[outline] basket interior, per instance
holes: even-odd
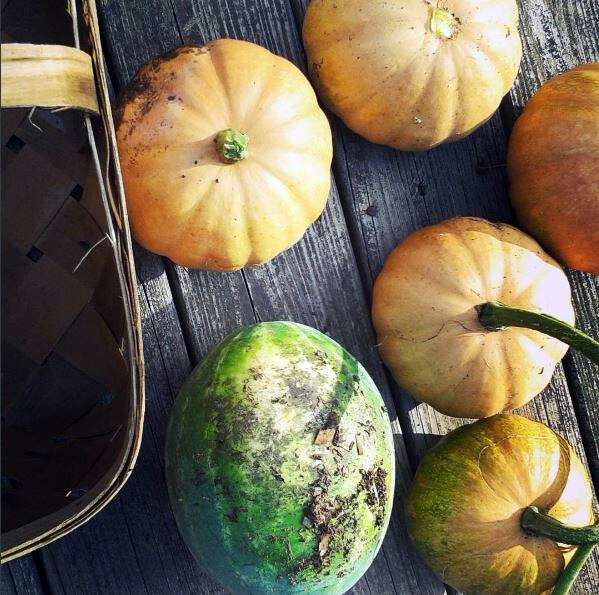
[[[82,114],[72,110],[60,111],[11,109],[2,111],[2,526],[3,548],[8,540],[18,543],[47,535],[95,499],[125,449],[131,419],[130,376],[124,354],[124,308],[115,263],[115,252],[106,235],[106,220]],[[9,3],[3,14],[2,42],[72,43],[71,19],[62,7],[50,2],[32,2],[29,11],[20,3]],[[23,24],[23,11],[35,16],[34,22]],[[10,6],[20,6],[16,14],[10,14]],[[14,531],[20,534],[16,540],[9,537]]]

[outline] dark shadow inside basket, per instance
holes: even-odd
[[[76,526],[74,519],[90,516],[88,511],[99,504],[118,481],[135,433],[135,402],[132,396],[131,363],[127,361],[125,305],[116,265],[118,253],[108,239],[106,218],[83,115],[75,110],[55,111],[39,109],[2,109],[2,532],[3,552],[40,546]],[[35,31],[35,22],[24,23],[19,14],[11,15],[9,8],[20,3],[9,3],[3,13],[2,42],[35,42],[72,44],[72,23],[63,7],[50,2],[31,2],[30,12],[40,17],[40,26],[53,22],[41,40]]]

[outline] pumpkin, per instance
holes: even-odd
[[[307,593],[340,594],[349,589],[369,567],[382,542],[391,512],[394,483],[394,452],[391,428],[381,395],[363,367],[339,345],[315,329],[289,322],[268,322],[245,327],[222,342],[197,367],[180,392],[170,417],[166,451],[166,472],[172,506],[180,531],[192,552],[211,574],[233,593]]]
[[[513,414],[502,414],[461,427],[451,432],[425,454],[416,472],[406,503],[408,529],[416,546],[433,569],[442,576],[443,581],[466,594],[485,595],[515,593],[522,595],[536,595],[553,588],[575,548],[561,545],[576,542],[584,530],[571,528],[586,526],[593,522],[592,489],[586,470],[570,446],[547,426]],[[561,527],[554,519],[568,525]]]
[[[122,95],[117,115],[117,135],[130,221],[135,238],[143,246],[184,266],[226,271],[265,262],[296,243],[308,227],[323,211],[329,191],[332,144],[330,128],[307,79],[293,64],[261,47],[244,41],[221,39],[204,46],[184,46],[142,67]]]
[[[481,325],[478,305],[495,301],[536,313],[543,312],[571,324],[574,319],[569,283],[561,268],[531,237],[511,226],[475,218],[454,218],[419,230],[408,236],[389,256],[374,285],[372,313],[381,355],[397,381],[415,397],[447,415],[471,418],[485,417],[524,405],[548,384],[556,365],[568,350],[565,344],[536,330],[508,327],[492,330]]]
[[[565,265],[599,275],[599,62],[577,67],[548,81],[533,96],[516,122],[509,141],[508,152],[508,168],[511,200],[520,223],[552,254]]]
[[[514,82],[521,56],[521,44],[518,32],[518,10],[515,0],[449,0],[441,4],[419,0],[399,0],[392,2],[381,0],[312,0],[308,6],[303,27],[303,35],[311,77],[326,104],[353,130],[370,141],[405,150],[424,150],[446,141],[454,141],[467,135],[491,117]]]

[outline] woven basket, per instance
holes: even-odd
[[[58,539],[91,518],[114,497],[131,473],[139,448],[143,417],[143,357],[134,265],[94,0],[85,0],[77,6],[73,0],[64,16],[75,47],[2,43],[2,175],[3,181],[2,302],[2,562],[12,559]],[[3,41],[24,41],[16,38],[3,18]]]

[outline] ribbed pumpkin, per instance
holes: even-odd
[[[551,315],[568,323],[574,321],[569,282],[561,268],[532,238],[510,226],[473,218],[454,218],[414,232],[395,248],[388,258],[374,286],[373,315],[381,355],[398,382],[416,398],[451,416],[478,418],[513,409],[527,403],[548,384],[556,365],[568,350],[565,344],[535,330],[510,327],[495,331],[488,330],[479,323],[477,306],[487,302],[501,302],[510,306]]]
[[[292,63],[251,42],[223,39],[204,46],[185,46],[142,67],[122,95],[117,115],[118,125],[117,133],[131,226],[138,242],[152,251],[167,256],[180,265],[215,270],[230,270],[267,261],[295,243],[324,209],[329,191],[332,142],[329,125],[306,78]]]
[[[599,62],[577,67],[548,81],[534,95],[515,124],[509,143],[508,166],[511,199],[520,222],[532,234],[559,260],[568,266],[599,275]]]
[[[408,528],[415,543],[433,569],[438,572],[446,583],[467,594],[484,595],[538,595],[553,588],[574,548],[559,544],[577,531],[559,531],[562,539],[550,539],[542,516],[532,515],[532,522],[524,521],[523,515],[528,506],[536,506],[551,527],[551,517],[571,527],[587,526],[593,522],[593,493],[587,471],[567,442],[544,425],[516,415],[498,415],[460,428],[447,435],[425,455],[418,468],[407,501]]]
[[[303,36],[312,78],[327,104],[353,130],[371,141],[406,150],[421,150],[464,137],[490,118],[515,80],[521,56],[521,45],[518,32],[518,10],[515,0],[448,0],[440,5],[422,0],[399,0],[391,2],[383,0],[312,0],[308,7],[303,28]]]

